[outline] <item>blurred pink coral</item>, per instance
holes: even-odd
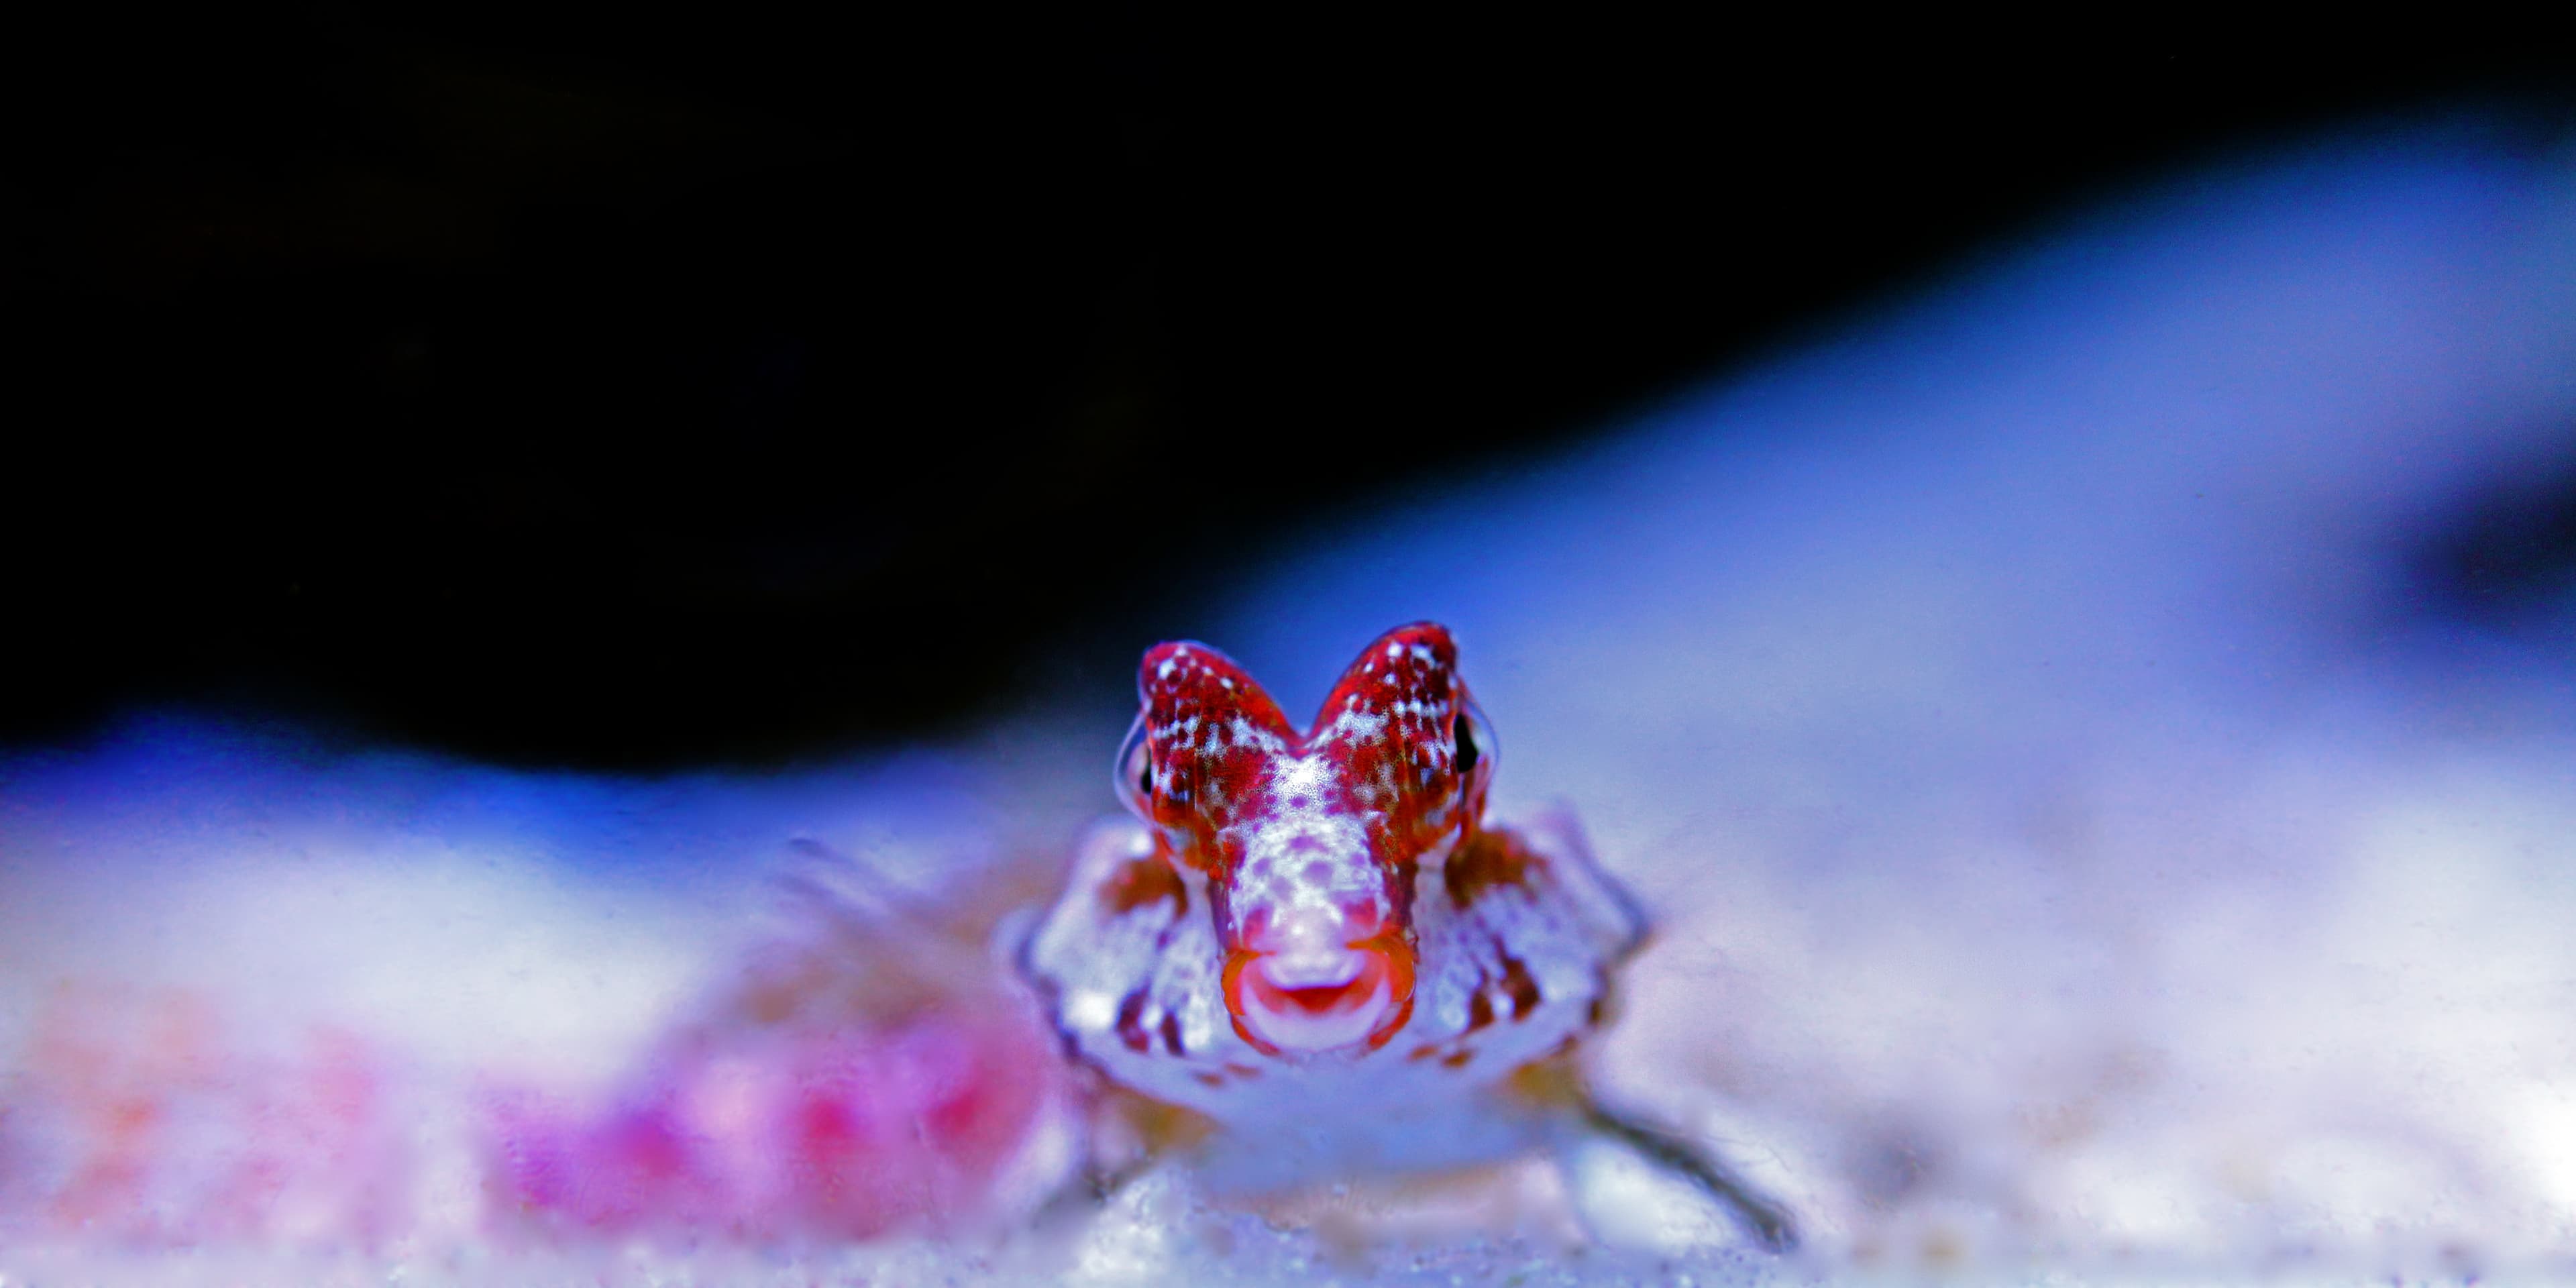
[[[656,1234],[747,1240],[867,1238],[898,1230],[955,1231],[1010,1215],[1003,1191],[1060,1093],[1061,1067],[1016,999],[1000,993],[987,963],[955,937],[848,916],[824,930],[766,942],[705,1001],[668,1021],[662,1037],[609,1094],[593,1097],[490,1083],[477,1095],[417,1059],[331,1027],[311,1027],[278,1056],[228,1030],[222,1012],[196,992],[62,985],[42,1008],[11,1079],[0,1083],[0,1235],[152,1248],[210,1243],[379,1249],[430,1230],[545,1237]],[[459,1125],[471,1150],[453,1181],[431,1179]],[[461,1180],[461,1221],[426,1212]]]
[[[42,1007],[4,1120],[14,1172],[8,1198],[43,1230],[145,1245],[193,1243],[209,1239],[375,1246],[387,1235],[407,1193],[410,1160],[385,1106],[383,1061],[375,1049],[348,1033],[315,1028],[294,1056],[276,1059],[233,1049],[211,1004],[187,991],[63,986]]]
[[[965,1014],[927,1013],[887,1030],[751,1031],[728,1041],[697,1039],[652,1062],[631,1090],[604,1108],[586,1109],[524,1093],[499,1093],[489,1098],[496,1217],[514,1212],[537,1228],[602,1232],[674,1229],[758,1239],[786,1237],[865,1238],[900,1228],[944,1229],[991,1214],[996,1182],[1029,1136],[1046,1104],[1054,1071],[1024,1026]]]
[[[490,1199],[494,1221],[557,1234],[674,1231],[745,1239],[866,1238],[898,1230],[952,1231],[1006,1215],[1008,1178],[1049,1114],[1064,1104],[1062,1067],[1023,1000],[1005,993],[980,945],[990,921],[960,902],[889,904],[858,865],[809,843],[807,869],[785,882],[800,930],[760,944],[687,1023],[680,1023],[615,1093],[589,1104],[512,1089],[485,1097]]]

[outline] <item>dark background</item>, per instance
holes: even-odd
[[[1724,30],[1198,29],[1133,9],[1037,23],[985,14],[947,26],[741,4],[658,16],[619,7],[441,5],[238,15],[122,9],[52,17],[9,37],[0,266],[8,339],[0,622],[11,647],[0,742],[69,739],[126,709],[173,704],[262,712],[513,761],[633,767],[776,759],[955,724],[1066,685],[1120,689],[1136,648],[1177,628],[1239,568],[1318,522],[1446,479],[1508,469],[1645,401],[2144,177],[2335,124],[2471,106],[2534,149],[2565,136],[2571,62],[2529,39],[2410,43],[2382,56],[2224,52],[2199,39],[2028,53],[1853,55],[1840,31],[1793,39]]]

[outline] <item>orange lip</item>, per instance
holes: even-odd
[[[1382,1046],[1410,1019],[1414,986],[1414,953],[1397,935],[1384,932],[1348,946],[1357,967],[1342,981],[1286,987],[1272,980],[1262,961],[1269,955],[1239,949],[1229,955],[1222,976],[1223,993],[1236,1033],[1264,1055],[1279,1056],[1288,1051],[1315,1052],[1364,1044],[1368,1050]]]

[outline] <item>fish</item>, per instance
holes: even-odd
[[[1602,1101],[1581,1070],[1582,1048],[1612,1020],[1619,977],[1652,929],[1636,898],[1595,859],[1573,814],[1560,808],[1514,826],[1486,818],[1500,746],[1463,679],[1451,631],[1427,620],[1390,629],[1354,658],[1303,731],[1239,663],[1202,642],[1168,641],[1145,651],[1138,672],[1139,713],[1115,760],[1112,785],[1128,814],[1093,825],[1076,847],[1065,888],[1019,944],[1017,963],[1068,1058],[1093,1074],[1114,1114],[1144,1124],[1135,1161],[1088,1170],[1100,1194],[1164,1154],[1191,1152],[1220,1189],[1277,1190],[1335,1171],[1438,1172],[1603,1136],[1688,1179],[1718,1200],[1760,1246],[1785,1253],[1798,1243],[1794,1218],[1699,1144]]]

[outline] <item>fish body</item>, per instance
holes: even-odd
[[[1443,626],[1419,622],[1387,632],[1352,661],[1312,722],[1301,732],[1241,666],[1203,643],[1169,642],[1146,652],[1139,671],[1140,716],[1116,763],[1114,782],[1131,815],[1096,825],[1079,845],[1065,889],[1022,946],[1019,962],[1068,1054],[1119,1089],[1203,1115],[1231,1137],[1359,1166],[1428,1161],[1527,1145],[1509,1084],[1519,1071],[1567,1056],[1606,1018],[1620,967],[1644,941],[1648,926],[1632,897],[1594,861],[1570,815],[1507,828],[1483,817],[1498,758],[1492,733],[1458,673],[1456,644]]]

